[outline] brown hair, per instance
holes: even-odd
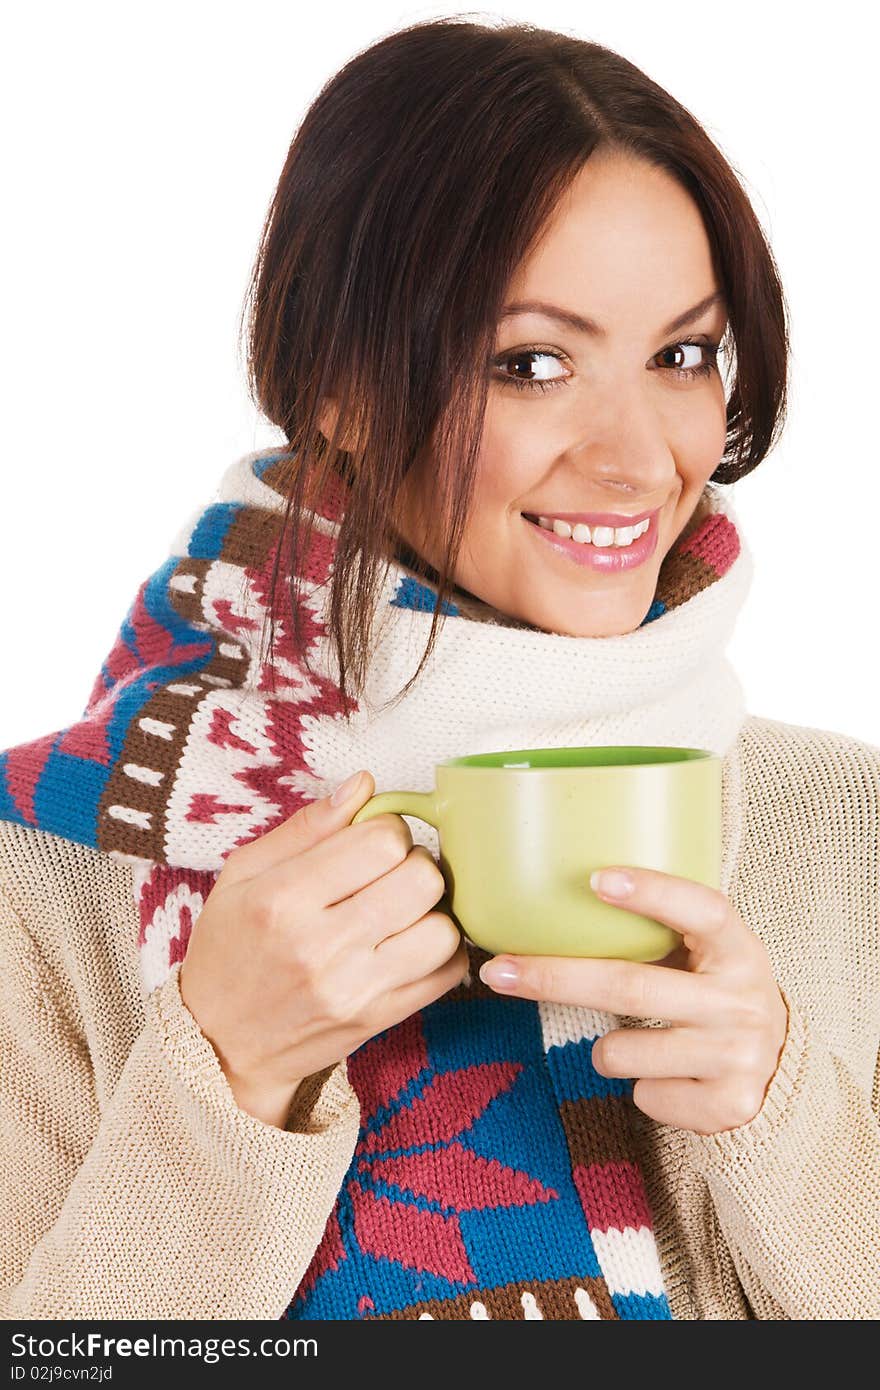
[[[327,620],[336,651],[343,703],[348,713],[350,688],[361,692],[370,661],[373,613],[387,562],[395,550],[394,503],[408,470],[429,462],[434,488],[432,517],[444,558],[428,645],[414,675],[396,698],[402,698],[418,677],[434,645],[454,572],[473,489],[495,337],[506,286],[563,192],[598,146],[637,157],[677,178],[700,208],[727,307],[736,366],[728,398],[726,448],[711,481],[730,484],[756,468],[777,441],[785,415],[789,353],[786,306],[774,258],[738,176],[695,117],[627,59],[597,43],[521,23],[492,26],[451,16],[398,29],[350,59],[321,89],[293,138],[263,229],[246,299],[248,384],[256,405],[282,431],[295,458],[284,526],[292,526],[283,564],[289,567],[289,604],[297,653],[302,653],[297,584],[312,518],[305,512],[333,471],[349,489],[335,553]],[[328,440],[318,428],[324,397],[336,397],[337,423]]]

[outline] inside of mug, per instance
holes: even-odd
[[[694,760],[713,756],[710,750],[670,746],[626,746],[571,747],[507,750],[469,755],[446,760],[439,765],[449,767],[508,768],[526,769],[588,767],[655,764]]]

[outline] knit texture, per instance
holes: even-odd
[[[629,1130],[632,1083],[605,1080],[591,1067],[592,1042],[617,1021],[590,1011],[499,998],[478,983],[479,951],[471,947],[472,974],[461,988],[355,1051],[347,1067],[363,1113],[358,1143],[324,1233],[288,1311],[290,1317],[669,1317],[647,1201]],[[130,862],[139,915],[141,978],[145,995],[161,986],[186,950],[189,934],[227,852],[277,824],[327,787],[313,768],[330,763],[340,707],[321,606],[345,495],[341,484],[323,497],[306,568],[311,589],[306,605],[322,675],[312,687],[285,630],[271,672],[257,661],[290,456],[250,455],[226,472],[219,500],[181,532],[172,557],[142,587],[77,725],[0,755],[0,815]],[[637,633],[611,639],[571,639],[505,620],[470,595],[447,607],[453,642],[434,662],[441,672],[403,716],[429,722],[446,742],[440,754],[420,745],[399,769],[401,718],[379,714],[372,701],[422,644],[437,595],[399,565],[391,565],[383,597],[385,628],[371,688],[349,733],[362,751],[365,732],[373,735],[368,765],[401,786],[426,778],[439,756],[535,743],[680,742],[726,753],[738,733],[743,711],[741,691],[721,652],[751,574],[729,506],[707,489],[705,514],[666,557],[653,604]],[[495,702],[477,701],[480,721],[465,728],[453,700],[457,659],[467,661],[473,697],[475,661]],[[550,706],[517,728],[530,671],[540,670],[554,694]]]
[[[4,772],[5,819],[0,819],[0,1310],[3,1318],[279,1318],[296,1290],[319,1297],[314,1257],[331,1243],[339,1195],[361,1170],[355,1163],[407,1156],[378,1147],[392,1120],[366,1125],[344,1061],[300,1085],[284,1131],[238,1109],[216,1057],[179,995],[179,962],[147,993],[137,938],[141,929],[139,865],[126,862],[92,843],[50,833],[18,810]],[[762,1109],[749,1125],[705,1137],[661,1125],[631,1107],[633,1158],[646,1182],[665,1288],[675,1319],[877,1318],[880,1314],[880,750],[846,735],[747,716],[724,758],[722,887],[743,919],[762,938],[790,1010],[789,1034]],[[449,1042],[421,1016],[392,1052],[401,1082],[399,1111],[416,1108],[406,1067],[426,1054],[435,1070]],[[430,770],[391,776],[327,737],[319,748],[349,762],[320,763],[306,741],[306,760],[334,782],[358,765],[374,766],[379,791],[395,785],[429,788]],[[572,742],[557,670],[551,691],[532,681],[536,743],[546,727]],[[497,1316],[501,1291],[494,1285],[460,1309],[453,1316]],[[146,671],[151,623],[127,627],[126,651]],[[515,1317],[537,1316],[532,1284],[506,1292]],[[556,1016],[559,1042],[567,1025],[585,1039],[591,1026],[585,1010]],[[169,944],[185,930],[187,908],[171,901],[164,933]],[[423,728],[425,764],[451,753],[429,723]],[[452,708],[465,731],[457,752],[479,731],[461,701]],[[521,1033],[520,1000],[497,999]],[[593,695],[586,665],[574,673],[585,698]],[[350,1277],[356,1254],[349,1245],[337,1270]],[[32,777],[33,806],[42,806],[42,778]],[[556,1173],[539,1170],[531,1179],[553,1187]],[[86,769],[94,777],[113,760],[104,756]],[[527,1130],[532,1113],[523,1107],[514,1120]],[[697,599],[710,601],[720,586],[712,583]],[[40,756],[24,748],[12,765]],[[510,1098],[520,1079],[488,1106]],[[557,1280],[562,1301],[577,1298]],[[517,725],[515,745],[531,745]],[[209,609],[212,630],[226,625]],[[652,738],[650,716],[638,736]]]
[[[360,1138],[360,1104],[342,1063],[300,1085],[284,1131],[239,1110],[212,1048],[181,1001],[176,964],[163,984],[144,1000],[136,946],[139,922],[130,867],[86,846],[0,820],[0,1318],[280,1319],[314,1254]],[[658,1124],[634,1107],[633,1137],[647,1186],[666,1292],[675,1320],[880,1318],[880,750],[841,733],[808,729],[749,714],[723,768],[723,882],[733,905],[762,940],[790,1007],[790,1030],[761,1112],[746,1126],[708,1137]],[[643,1028],[645,1019],[621,1019],[621,1026]]]

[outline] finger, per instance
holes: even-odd
[[[280,861],[247,881],[243,891],[253,893],[255,902],[271,904],[274,916],[281,922],[294,914],[304,919],[323,909],[335,910],[336,905],[348,909],[354,895],[403,864],[413,847],[411,833],[403,818],[393,813],[386,813],[355,826],[345,826],[310,848]],[[347,912],[339,924],[346,926],[350,917]],[[423,907],[408,920],[413,920],[423,912]],[[389,916],[386,902],[382,917]]]
[[[362,887],[347,900],[337,903],[328,909],[331,919],[345,930],[350,928],[357,941],[376,947],[387,938],[405,931],[434,908],[446,890],[444,878],[430,851],[424,846],[412,846],[410,840],[410,849],[403,862],[394,866],[389,872]],[[362,822],[365,828],[372,822]]]
[[[632,1095],[634,1104],[647,1115],[663,1124],[705,1135],[717,1133],[749,1123],[759,1111],[763,1102],[763,1094],[753,1083],[743,1080],[724,1087],[717,1082],[688,1079],[641,1079],[636,1081]]]
[[[611,1078],[676,1078],[715,1079],[725,1075],[729,1068],[727,1039],[706,1029],[683,1027],[644,1029],[615,1029],[597,1039],[592,1048],[592,1065],[601,1075]]]
[[[723,1005],[723,1000],[709,976],[675,970],[659,965],[612,959],[504,955],[495,957],[480,968],[480,977],[493,988],[502,989],[494,980],[495,969],[513,965],[518,973],[516,982],[503,987],[503,993],[531,999],[592,1008],[626,1016],[664,1019],[674,1023],[702,1025],[709,1024]]]
[[[623,895],[609,893],[603,886],[605,880],[596,876],[597,884],[593,891],[604,901],[628,911],[638,913],[670,927],[681,934],[689,950],[719,961],[741,954],[744,924],[724,894],[714,888],[690,879],[636,866],[626,865],[602,870],[601,874],[624,871],[634,880],[632,890]]]
[[[460,947],[463,938],[450,917],[438,912],[431,912],[404,930],[387,937],[374,948],[375,959],[387,979],[389,988],[395,988],[422,977],[443,965]]]
[[[430,1004],[463,981],[468,973],[470,963],[466,943],[462,937],[455,954],[431,972],[401,985],[389,991],[386,997],[385,1017],[390,1021],[385,1026],[398,1022]]]
[[[332,804],[332,793],[306,802],[283,823],[246,844],[233,849],[227,857],[222,870],[224,884],[236,883],[260,874],[311,848],[348,825],[354,815],[373,794],[375,785],[372,774],[364,769],[344,800],[338,807]]]

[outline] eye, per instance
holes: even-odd
[[[564,361],[564,355],[556,350],[537,347],[527,347],[511,352],[506,352],[494,360],[493,366],[498,374],[497,379],[518,389],[547,391],[568,383],[569,375],[557,372],[552,363]],[[532,368],[528,360],[533,358],[545,359],[544,363]],[[533,375],[524,375],[529,371]]]
[[[655,355],[655,360],[679,354],[683,349],[699,350],[704,360],[693,362],[685,367],[668,362],[662,364],[661,370],[669,372],[675,380],[690,380],[703,376],[707,377],[717,370],[717,358],[720,348],[720,343],[704,338],[681,340],[663,349]]]
[[[553,366],[569,359],[557,349],[529,346],[499,355],[492,364],[494,377],[504,385],[511,385],[518,390],[545,391],[568,385],[572,375]],[[676,341],[653,356],[652,362],[660,361],[660,370],[674,381],[683,382],[710,376],[716,371],[720,343],[704,337]],[[694,350],[692,355],[700,354],[702,359],[683,366],[667,359],[675,357],[688,349]],[[543,364],[532,365],[531,359],[543,359]]]

